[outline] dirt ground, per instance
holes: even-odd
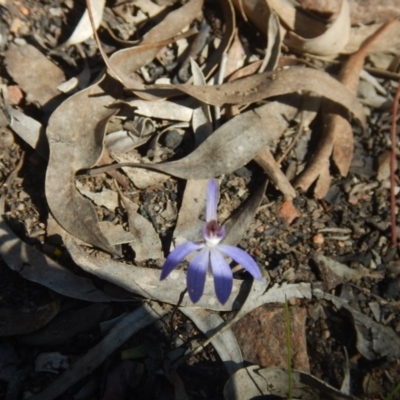
[[[205,1],[187,25],[202,33],[160,45],[157,57],[137,68],[144,83],[188,84],[195,68],[190,57],[211,74],[220,68],[221,57],[216,59],[215,68],[207,64],[232,28],[227,67],[245,77],[256,73],[245,66],[262,64],[270,50],[275,70],[295,65],[331,76],[305,85],[298,78],[289,90],[247,101],[248,97],[212,107],[211,120],[196,124],[222,134],[224,125],[280,99],[288,111],[298,97],[314,91],[327,98],[317,113],[306,105],[301,114],[279,123],[285,128],[267,146],[280,165],[268,164],[259,152],[240,165],[236,164],[227,140],[218,145],[225,149],[199,153],[199,167],[194,161],[155,171],[135,167],[136,177],[120,168],[92,174],[91,168],[116,162],[159,163],[181,160],[198,150],[193,118],[184,119],[185,108],[178,108],[177,117],[139,114],[140,103],[127,104],[140,93],[155,95],[149,88],[133,90],[123,83],[138,84],[128,70],[135,63],[127,58],[119,65],[126,82],[109,77],[101,91],[88,94],[90,102],[77,106],[80,92],[104,73],[105,61],[92,36],[67,44],[85,9],[85,1],[55,0],[0,0],[0,187],[2,218],[0,229],[0,399],[252,399],[400,399],[400,251],[392,242],[390,189],[394,184],[397,240],[399,235],[399,175],[390,180],[392,106],[399,80],[400,30],[395,27],[380,51],[368,55],[360,67],[369,77],[359,81],[357,96],[363,107],[336,97],[336,85],[327,78],[336,77],[349,56],[343,50],[326,58],[293,48],[275,32],[276,47],[266,45],[265,35],[250,12],[246,21],[236,7],[236,31],[226,19],[228,1]],[[266,288],[250,301],[249,312],[226,331],[219,344],[204,341],[237,313],[250,292],[251,276],[234,265],[234,289],[226,305],[217,304],[212,284],[206,287],[203,300],[194,308],[185,294],[185,280],[174,283],[167,279],[158,288],[153,286],[175,239],[198,240],[204,220],[205,191],[195,192],[195,188],[205,187],[202,167],[220,180],[219,223],[226,223],[231,241],[254,258],[264,275]],[[98,34],[107,57],[123,49],[133,48],[170,13],[196,1],[163,0],[127,1],[107,1]],[[340,116],[350,127],[354,141],[347,173],[342,175],[329,154],[319,165],[317,178],[305,190],[294,184],[307,166],[322,154],[321,140],[333,102],[341,107]],[[360,1],[349,1],[352,27],[387,22],[400,8],[397,2],[373,3],[363,9]],[[281,376],[252,396],[249,387],[235,375],[254,364],[264,371],[280,371]],[[108,137],[118,131],[136,138],[128,159],[103,152],[104,120]],[[192,108],[213,104],[212,96],[203,101],[200,93],[181,90],[175,103]],[[339,20],[341,10],[308,10],[317,28],[327,15]],[[84,113],[88,139],[78,150],[73,133]],[[64,94],[56,86],[77,76],[79,85]],[[132,282],[129,268],[137,268],[138,284]],[[145,52],[140,46],[136,56],[140,63]],[[143,45],[169,39],[161,35]],[[182,263],[179,276],[185,276],[187,264]],[[358,118],[362,111],[366,118],[365,128]],[[219,161],[223,172],[213,173]],[[334,139],[340,146],[349,139]],[[72,135],[62,137],[57,128]],[[317,196],[323,185],[326,189],[323,196]],[[110,248],[111,230],[116,238]],[[377,6],[374,18],[369,12]]]

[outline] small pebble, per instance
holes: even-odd
[[[330,338],[331,335],[329,330],[325,330],[322,332],[322,336],[325,340],[326,339]]]
[[[312,237],[312,241],[314,244],[318,244],[319,245],[324,243],[324,236],[320,233],[317,234]]]

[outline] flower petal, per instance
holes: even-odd
[[[210,252],[208,248],[204,247],[192,260],[189,265],[187,276],[187,287],[190,299],[195,304],[201,297],[204,291],[205,279],[209,264],[209,256]]]
[[[161,273],[160,280],[162,280],[166,278],[174,268],[178,266],[178,264],[192,252],[201,248],[205,246],[202,244],[196,244],[192,242],[185,242],[174,249],[168,256],[163,266]]]
[[[237,247],[233,246],[220,244],[216,246],[216,248],[232,259],[239,264],[251,274],[254,278],[258,280],[263,280],[262,275],[260,270],[257,264],[251,256],[243,250]]]
[[[219,197],[219,191],[218,182],[214,179],[210,179],[208,183],[207,189],[206,202],[206,221],[208,222],[217,220],[217,209]]]
[[[231,293],[233,284],[233,275],[230,267],[226,261],[223,256],[218,250],[218,248],[210,248],[210,255],[212,270],[214,278],[214,285],[216,294],[218,299],[221,304],[225,304],[229,297]]]

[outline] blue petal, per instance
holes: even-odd
[[[229,297],[231,293],[233,284],[233,276],[230,267],[222,255],[217,248],[210,248],[210,256],[212,269],[214,280],[215,291],[218,299],[221,304],[225,304]]]
[[[210,179],[208,183],[207,189],[206,202],[206,221],[208,222],[217,220],[217,209],[219,197],[219,193],[218,182],[214,179]]]
[[[187,276],[187,285],[189,296],[192,302],[195,303],[200,299],[204,291],[205,279],[209,264],[209,256],[210,250],[205,246],[192,260],[189,265]]]
[[[258,280],[262,280],[262,275],[260,270],[257,264],[252,257],[243,250],[237,247],[233,246],[220,244],[216,246],[216,248],[232,259],[239,264],[251,274],[254,278]]]
[[[160,280],[165,279],[175,267],[192,252],[201,248],[205,246],[202,244],[196,244],[192,242],[185,242],[174,249],[168,256],[163,266],[161,273]]]

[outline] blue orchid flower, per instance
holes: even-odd
[[[196,303],[203,295],[206,276],[210,263],[214,277],[214,285],[217,298],[221,304],[225,304],[231,294],[233,283],[233,275],[230,267],[224,257],[229,257],[239,264],[251,274],[256,280],[262,280],[262,275],[258,266],[251,256],[241,249],[237,247],[219,243],[225,238],[225,228],[217,223],[217,209],[219,197],[219,188],[216,179],[212,179],[208,182],[206,201],[206,224],[203,228],[204,243],[194,243],[189,241],[182,244],[175,248],[168,256],[162,269],[160,280],[164,280],[189,254],[195,251],[199,251],[189,264],[187,275],[187,287],[189,296],[192,302]]]

